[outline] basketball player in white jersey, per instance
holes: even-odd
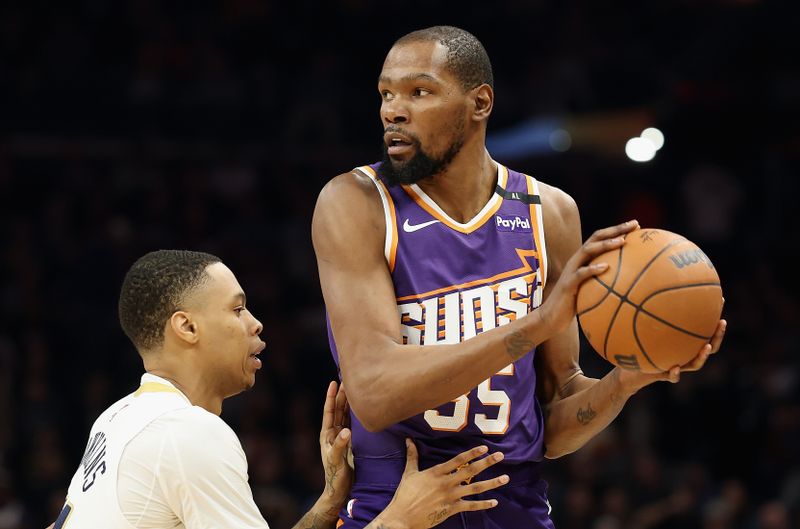
[[[199,252],[164,250],[143,255],[128,272],[123,283],[118,306],[121,325],[140,353],[146,371],[137,390],[109,407],[94,423],[83,458],[71,482],[63,509],[51,529],[120,528],[268,528],[254,501],[248,482],[246,458],[236,434],[219,417],[224,399],[252,387],[262,363],[258,356],[266,344],[259,338],[263,325],[247,310],[245,294],[231,271],[215,256]],[[488,450],[484,445],[467,451],[437,468],[418,472],[416,447],[408,440],[409,456],[403,482],[390,506],[368,527],[375,529],[430,527],[458,512],[495,507],[496,500],[465,501],[461,498],[494,489],[507,481],[507,476],[461,485],[503,458],[499,451],[484,457]],[[320,442],[326,481],[325,490],[309,512],[297,523],[296,528],[333,528],[349,492],[352,475],[345,459],[351,432],[345,426],[346,396],[331,382],[326,399]]]

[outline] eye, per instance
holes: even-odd
[[[242,311],[246,310],[244,306],[240,306],[235,308],[234,309],[234,313],[235,311],[237,315],[240,315]]]
[[[418,88],[414,89],[413,94],[417,98],[418,97],[430,94],[430,91],[426,89],[422,88]]]
[[[381,92],[380,90],[381,98],[385,101],[391,101],[393,97],[392,93],[386,90],[382,90]]]

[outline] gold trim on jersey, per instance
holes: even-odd
[[[144,393],[175,393],[179,394],[183,396],[183,393],[177,389],[173,387],[168,385],[155,382],[147,382],[142,384],[134,393],[134,397],[138,397],[140,395]]]
[[[370,177],[377,188],[382,201],[384,212],[386,233],[385,237],[384,252],[390,272],[394,271],[398,241],[398,233],[394,202],[388,189],[382,181],[378,177],[375,171],[369,166],[363,166],[355,168]]]
[[[492,217],[499,209],[503,202],[503,198],[493,192],[490,199],[478,215],[465,224],[458,223],[443,211],[434,200],[427,195],[417,184],[403,185],[403,189],[415,203],[427,212],[434,218],[440,221],[452,229],[467,234],[472,233],[484,225],[488,219]],[[498,163],[498,174],[496,184],[505,189],[508,179],[508,169],[503,165]]]
[[[529,205],[530,211],[530,218],[534,228],[532,231],[534,239],[535,246],[539,255],[541,272],[540,277],[542,291],[544,288],[547,277],[547,267],[546,250],[544,244],[544,229],[542,215],[542,204],[532,204]],[[539,192],[538,185],[534,178],[524,173],[528,194],[541,196]]]

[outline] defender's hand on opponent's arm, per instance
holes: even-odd
[[[326,396],[319,441],[325,476],[325,488],[322,495],[294,527],[293,529],[335,529],[339,511],[346,500],[351,488],[353,476],[352,469],[347,461],[347,456],[351,433],[348,427],[349,416],[347,412],[347,402],[343,387],[339,388],[336,382],[330,382]]]
[[[581,283],[591,277],[603,273],[608,267],[608,263],[587,264],[595,257],[605,252],[621,247],[624,243],[623,236],[639,227],[638,221],[632,220],[625,223],[595,231],[577,251],[569,259],[551,293],[542,305],[535,311],[550,328],[555,333],[565,330],[575,317],[577,309],[577,294]]]
[[[418,470],[418,453],[415,445],[409,438],[406,442],[407,448],[407,465],[400,484],[390,504],[366,529],[413,529],[434,527],[456,513],[489,509],[497,505],[497,499],[466,500],[463,498],[495,489],[509,482],[507,474],[484,481],[471,482],[472,478],[493,465],[503,460],[503,454],[498,452],[482,457],[489,450],[483,445],[461,453],[452,459],[423,471]]]
[[[348,450],[350,443],[351,431],[349,427],[349,417],[347,400],[344,386],[338,386],[336,382],[331,382],[327,392],[320,435],[320,447],[326,482],[323,496],[329,499],[332,506],[335,505],[337,512],[347,499],[352,485],[353,472],[347,460]]]

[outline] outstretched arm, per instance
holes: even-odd
[[[348,389],[348,397],[354,412],[367,429],[376,431],[464,394],[565,327],[574,316],[577,287],[580,282],[605,270],[603,266],[592,267],[584,266],[592,257],[622,244],[621,236],[636,227],[629,223],[596,232],[564,267],[561,281],[552,290],[550,301],[540,309],[507,325],[483,333],[462,343],[436,346],[404,345],[393,285],[384,254],[385,220],[378,192],[368,178],[349,173],[335,178],[321,192],[315,211],[312,230],[322,290],[339,354],[342,378]]]

